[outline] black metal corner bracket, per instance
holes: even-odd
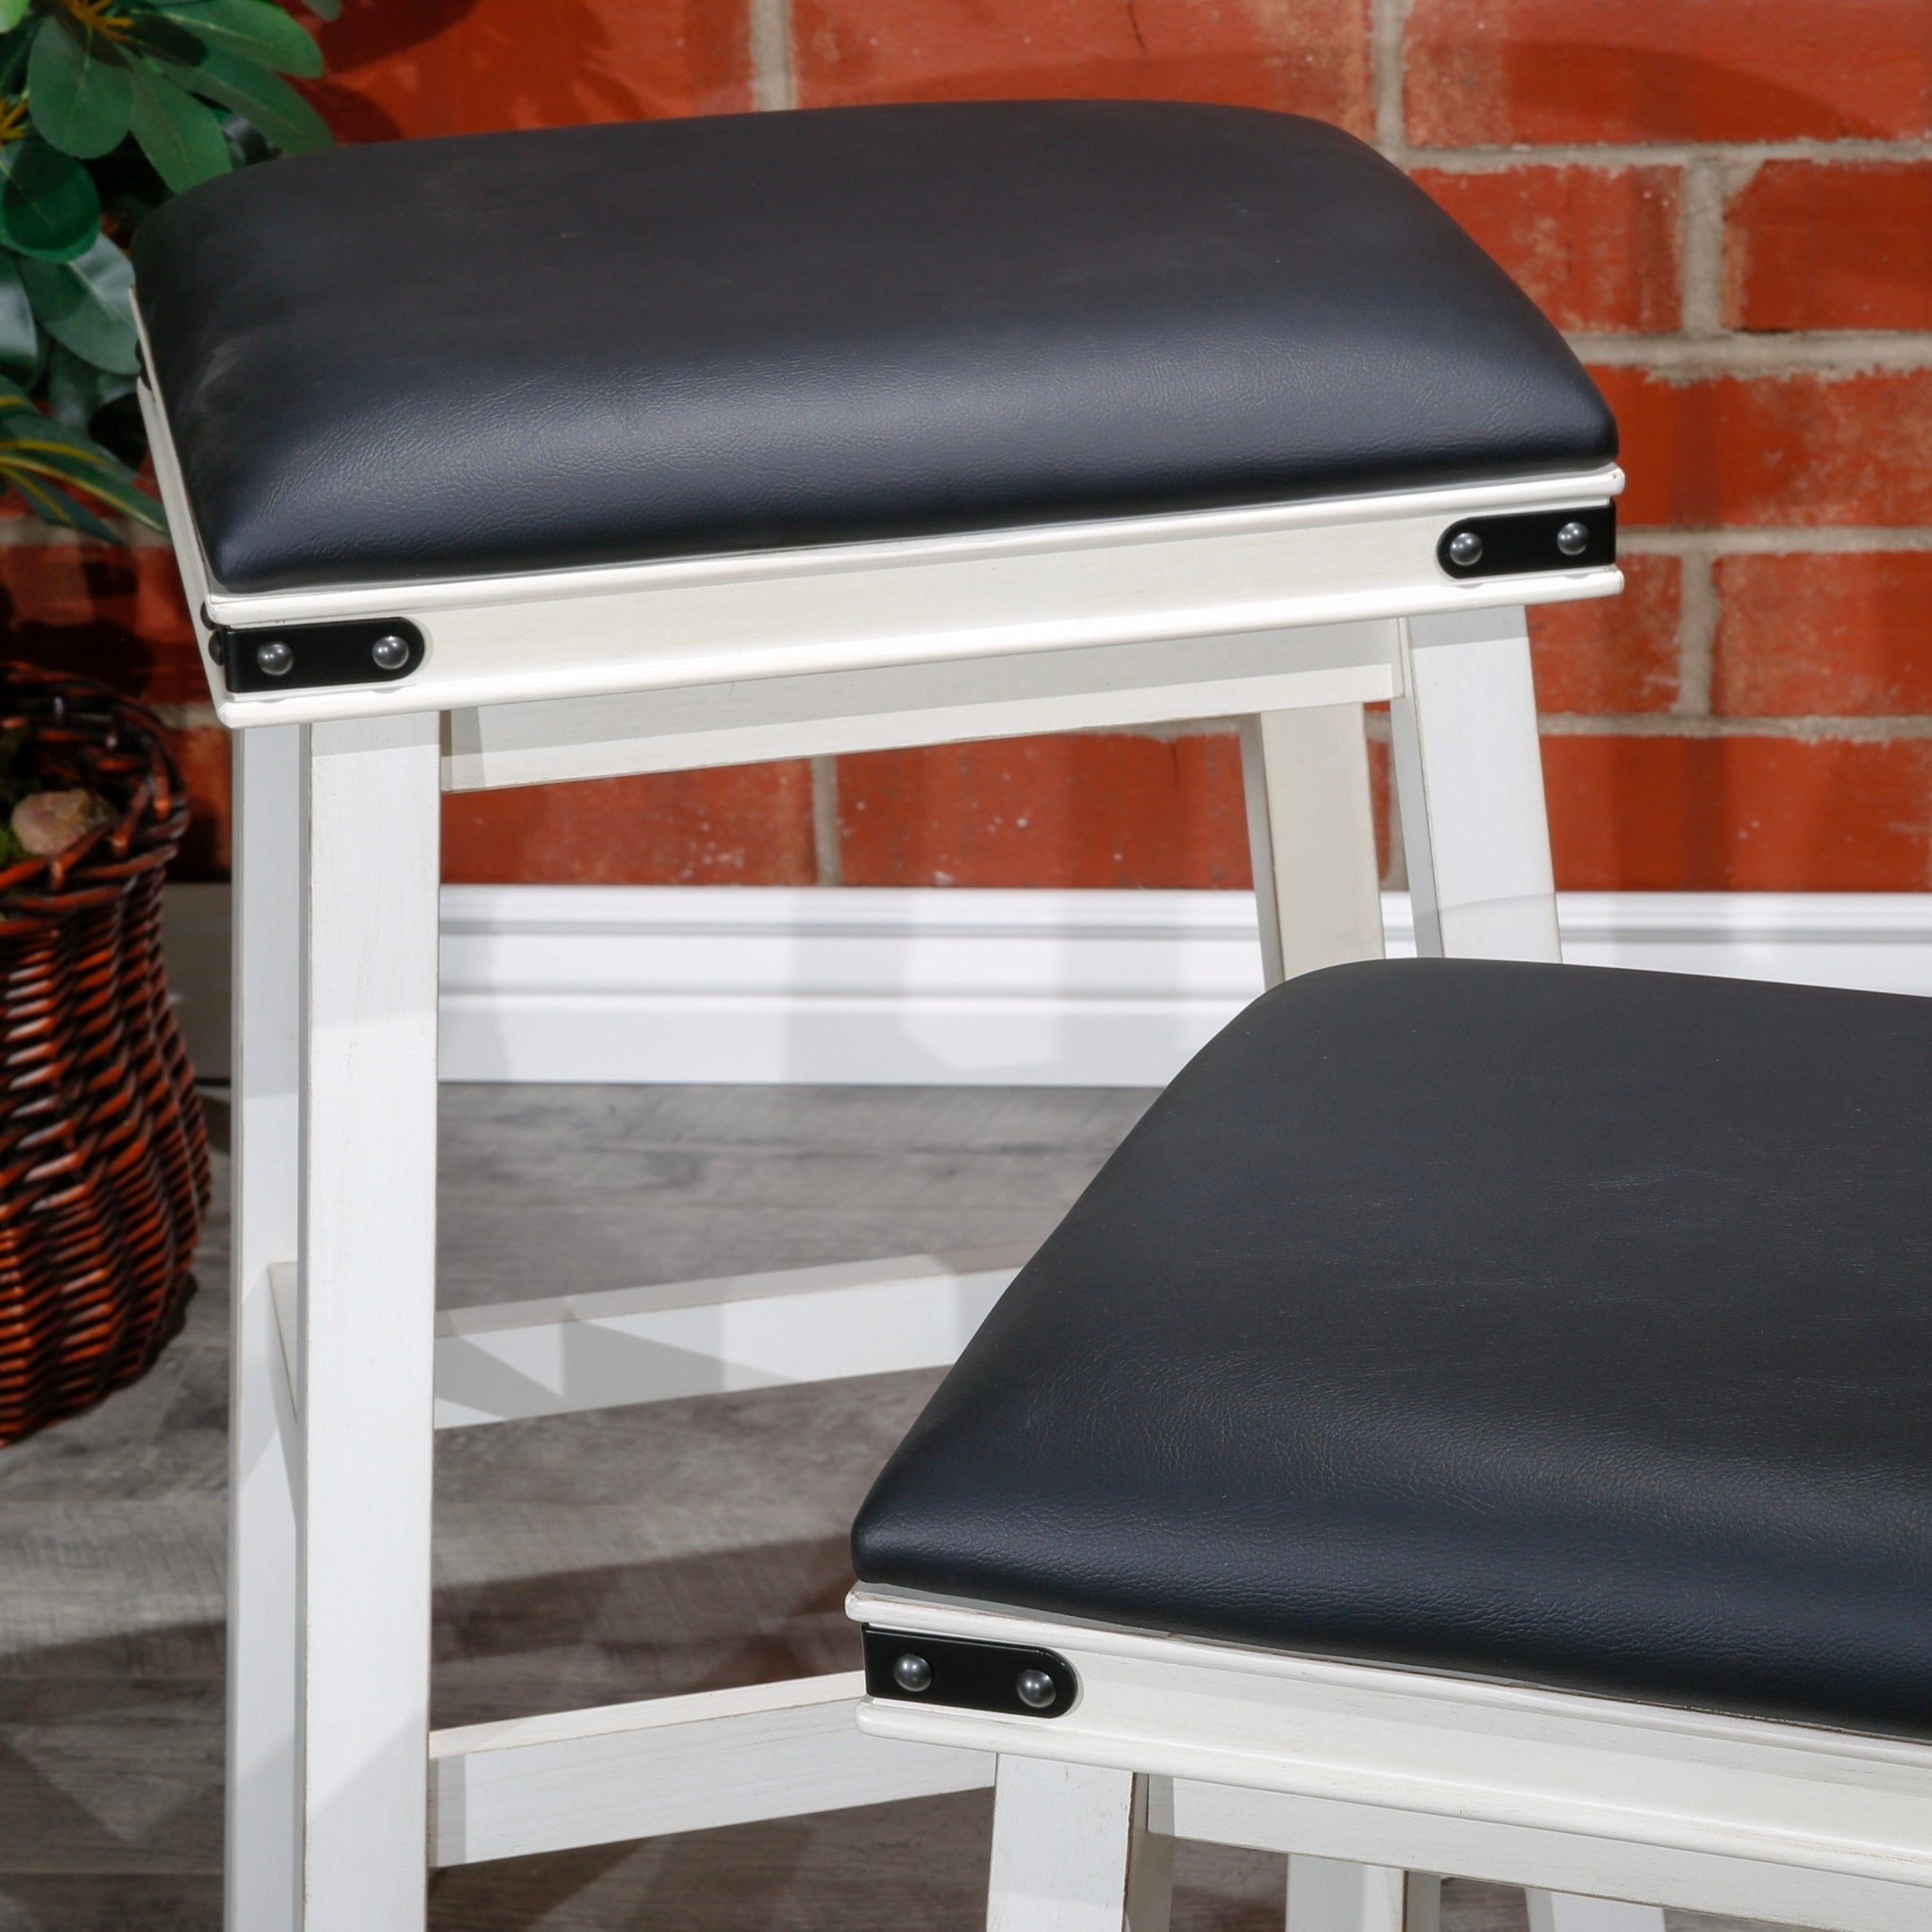
[[[423,634],[416,625],[402,618],[377,618],[336,623],[240,628],[219,625],[210,631],[209,654],[223,670],[227,691],[237,694],[268,694],[289,690],[390,684],[407,678],[422,664],[426,651]]]
[[[937,1705],[1048,1720],[1063,1715],[1078,1698],[1078,1678],[1070,1663],[1054,1653],[1030,1647],[941,1638],[866,1626],[862,1629],[867,1693],[877,1700]]]
[[[1438,563],[1448,576],[1460,580],[1603,567],[1616,562],[1615,506],[1606,503],[1583,508],[1463,519],[1445,529],[1437,545]]]

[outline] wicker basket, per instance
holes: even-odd
[[[44,789],[92,788],[116,809],[115,819],[53,858],[34,858],[0,870],[0,1444],[85,1408],[142,1374],[179,1327],[192,1286],[189,1269],[208,1199],[209,1171],[205,1124],[166,990],[159,941],[162,875],[188,824],[184,789],[151,716],[93,681],[0,664],[0,731],[27,730],[31,743],[22,751]]]

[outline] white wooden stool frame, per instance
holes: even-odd
[[[1066,1714],[1046,1720],[883,1700],[862,1704],[859,1725],[880,1740],[974,1751],[998,1768],[990,1927],[1013,1932],[1163,1932],[1165,1868],[1174,1837],[1282,1851],[1366,1868],[1364,1932],[1433,1932],[1436,1904],[1428,1884],[1403,1886],[1403,1870],[1461,1874],[1532,1888],[1532,1926],[1590,1932],[1656,1920],[1661,1904],[1851,1932],[1920,1932],[1932,1919],[1932,1745],[1179,1639],[862,1586],[847,1601],[851,1615],[875,1629],[1050,1649],[1073,1666],[1080,1686]]]
[[[1361,706],[1391,700],[1398,792],[1421,950],[1485,957],[1558,957],[1524,606],[1615,592],[1614,566],[1452,582],[1435,559],[1444,527],[1463,516],[1606,504],[1623,486],[1620,471],[1291,504],[461,581],[234,595],[209,581],[161,411],[143,382],[141,400],[219,716],[236,738],[235,1292],[226,1922],[231,1932],[408,1932],[423,1924],[427,1868],[986,1785],[991,1759],[860,1735],[858,1673],[430,1732],[428,1725],[432,1428],[949,1362],[1022,1257],[925,1257],[434,1313],[439,793],[1089,727],[1239,717],[1269,979],[1382,950]],[[233,696],[208,653],[211,631],[373,616],[411,619],[427,640],[423,666],[402,684]]]

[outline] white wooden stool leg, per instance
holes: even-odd
[[[1002,1756],[997,1764],[988,1932],[1168,1932],[1174,1840],[1159,1813],[1171,1803],[1169,1783],[1117,1770]]]
[[[1441,1932],[1442,1879],[1437,1874],[1411,1872],[1405,1874],[1406,1882],[1403,1932]]]
[[[1420,955],[1540,960],[1561,958],[1525,614],[1518,607],[1410,618],[1403,656],[1404,692],[1391,707],[1395,771]],[[1534,1891],[1529,1894],[1532,1932],[1663,1932],[1657,1908]]]
[[[1529,1932],[1666,1932],[1662,1907],[1618,1901],[1558,1894],[1532,1889],[1526,1892]]]
[[[1288,1932],[1440,1932],[1441,1880],[1431,1874],[1407,1874],[1398,1869],[1369,1866],[1297,1854],[1289,1860]]]
[[[1394,762],[1419,952],[1423,955],[1555,961],[1560,957],[1525,615],[1519,608],[1455,612],[1407,620],[1403,659],[1404,691],[1391,705]]]
[[[1526,626],[1521,608],[1410,619],[1402,652],[1404,691],[1391,707],[1395,774],[1420,954],[1554,960],[1560,957]],[[1433,1932],[1440,1913],[1440,1878],[1298,1857],[1290,1860],[1290,1932]]]
[[[241,733],[233,741],[235,812],[233,979],[230,1457],[225,1924],[229,1932],[293,1932],[298,1909],[296,1545],[292,1487],[295,1424],[270,1284],[270,1267],[294,1259],[298,1239],[301,793],[301,730],[286,725]]]
[[[1253,715],[1240,721],[1251,858],[1267,985],[1327,965],[1382,957],[1383,933],[1363,707],[1352,703]]]
[[[1382,957],[1384,945],[1366,735],[1361,705],[1339,705],[1253,715],[1240,723],[1251,858],[1260,925],[1265,984],[1272,986],[1293,974],[1348,961]],[[1291,1932],[1405,1932],[1405,1874],[1298,1856],[1290,1862],[1289,1918]],[[1418,1880],[1417,1899],[1427,1896],[1435,1881]],[[1422,1923],[1407,1932],[1434,1932]]]
[[[421,1932],[426,1895],[436,1112],[439,720],[421,715],[312,725],[307,769],[299,1409],[303,1424],[301,1609],[304,1932]]]

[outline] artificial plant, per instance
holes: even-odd
[[[44,520],[111,541],[117,534],[101,508],[161,528],[161,510],[132,475],[143,444],[133,395],[137,360],[126,244],[142,218],[169,195],[268,154],[325,146],[332,138],[317,112],[283,76],[317,76],[324,61],[315,39],[275,0],[0,0],[0,481]],[[341,0],[306,0],[309,12],[332,19]]]

